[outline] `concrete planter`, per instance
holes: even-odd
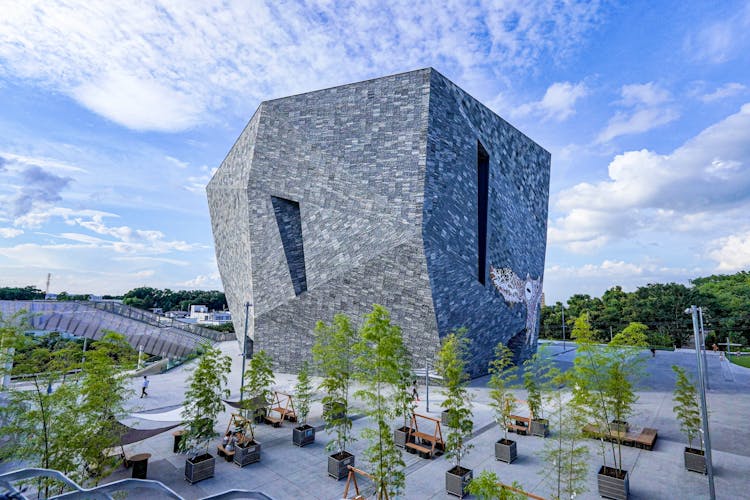
[[[293,428],[293,444],[294,444],[300,447],[303,447],[314,442],[315,440],[315,428],[309,425],[304,425]]]
[[[510,464],[517,458],[517,445],[515,441],[505,439],[501,439],[495,442],[495,456],[496,460],[503,461]]]
[[[617,420],[613,420],[610,425],[612,431],[617,432],[623,433],[623,434],[628,432],[629,428],[629,426],[628,422],[624,421]]]
[[[684,461],[686,470],[697,472],[703,474],[707,474],[707,466],[704,452],[701,450],[685,447],[684,454]]]
[[[407,440],[407,436],[411,429],[405,426],[403,426],[397,429],[394,429],[394,442],[397,447],[405,448]]]
[[[600,497],[616,500],[627,500],[629,495],[629,479],[627,471],[622,471],[622,474],[618,476],[617,470],[609,467],[602,466],[599,471],[597,477],[598,489]]]
[[[456,466],[446,472],[445,479],[446,489],[447,493],[462,498],[466,495],[466,489],[473,476],[473,470]]]
[[[354,455],[345,451],[328,456],[328,475],[337,480],[347,477],[348,473],[348,466],[354,466],[355,460]]]
[[[260,461],[261,457],[261,445],[258,441],[254,441],[244,446],[238,446],[235,448],[235,452],[233,460],[235,464],[239,465],[241,467]]]
[[[444,426],[449,427],[449,413],[446,409],[441,412],[441,425]]]
[[[209,453],[197,456],[191,459],[187,459],[185,463],[185,470],[184,472],[186,480],[192,484],[202,480],[210,478],[214,476],[215,466],[215,458]]]
[[[532,419],[530,425],[530,434],[534,436],[543,437],[547,437],[549,433],[548,428],[548,419]]]

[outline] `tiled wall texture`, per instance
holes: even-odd
[[[429,68],[262,103],[207,187],[218,265],[239,338],[244,328],[244,303],[252,302],[248,329],[257,349],[266,349],[274,358],[279,370],[295,371],[310,354],[317,320],[330,321],[336,312],[345,312],[359,324],[374,302],[386,306],[403,330],[417,366],[432,362],[442,336],[465,326],[472,344],[471,375],[484,374],[494,346],[500,340],[512,345],[522,360],[536,348],[524,345],[525,306],[508,306],[489,280],[489,266],[512,268],[520,276],[540,277],[544,269],[550,154],[437,72]],[[486,280],[482,285],[478,275],[478,143],[489,153]]]

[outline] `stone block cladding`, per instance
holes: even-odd
[[[268,350],[280,370],[295,371],[310,354],[317,320],[330,322],[335,312],[347,313],[357,325],[375,302],[386,306],[404,333],[417,367],[433,361],[442,337],[463,326],[472,340],[471,375],[483,375],[493,347],[500,339],[513,345],[521,360],[535,349],[523,342],[525,307],[507,305],[489,279],[478,280],[478,143],[490,156],[486,232],[487,276],[490,266],[511,268],[520,276],[541,277],[544,265],[550,154],[434,70],[430,68],[263,102],[207,187],[218,265],[239,339],[244,327],[244,302],[252,303],[249,330],[257,349]]]

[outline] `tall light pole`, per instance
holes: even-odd
[[[561,302],[562,322],[562,327],[563,347],[563,351],[565,351],[566,344],[564,343],[566,342],[565,327],[564,305],[563,302],[562,304]]]
[[[703,355],[704,373],[704,380],[707,390],[710,390],[709,377],[707,361],[706,350],[706,345],[704,326],[703,320],[702,307],[698,307],[698,311],[700,323],[701,346]]]
[[[698,377],[701,401],[702,425],[702,430],[705,446],[705,454],[709,484],[709,491],[711,500],[716,500],[715,491],[711,451],[711,446],[708,421],[708,414],[704,378],[705,367],[704,367],[699,345],[700,339],[699,329],[698,310],[696,306],[692,305],[689,309],[686,309],[686,313],[692,314],[695,346],[699,372],[699,377]]]
[[[251,304],[248,300],[245,304],[245,318],[243,339],[242,362],[242,367],[240,385],[241,383],[240,392],[240,399],[239,401],[240,407],[241,410],[243,406],[244,392],[244,380],[246,364],[247,346],[248,341],[247,337],[248,333],[249,315],[249,309]]]

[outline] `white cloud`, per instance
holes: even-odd
[[[737,9],[734,15],[720,21],[704,25],[686,37],[684,45],[685,51],[691,59],[718,64],[726,62],[736,57],[744,55],[744,46],[748,40],[748,28],[750,28],[750,5],[745,5],[744,8]]]
[[[578,100],[587,95],[588,91],[583,82],[575,84],[568,82],[556,82],[549,86],[541,100],[519,106],[512,113],[517,116],[525,116],[531,114],[540,116],[544,119],[553,120],[560,122],[575,114],[575,105]]]
[[[712,102],[730,97],[742,93],[748,89],[745,85],[735,82],[730,82],[718,88],[712,93],[702,95],[700,98],[703,102]]]
[[[24,231],[19,229],[13,228],[6,228],[0,227],[0,237],[5,238],[13,238],[20,235],[24,234]]]
[[[178,282],[178,286],[190,288],[221,288],[222,284],[221,283],[220,277],[218,272],[207,275],[199,275],[192,279],[179,283]]]
[[[684,228],[691,227],[689,217],[706,221],[708,213],[716,221],[717,214],[735,213],[750,208],[750,104],[746,104],[738,112],[711,126],[669,154],[661,155],[649,150],[631,151],[616,156],[608,166],[608,179],[597,183],[581,183],[556,195],[554,206],[561,215],[553,219],[549,232],[550,242],[564,244],[568,249],[578,252],[598,247],[612,240],[627,237],[645,229],[651,229],[668,232],[682,230],[674,225],[680,218]]]
[[[638,84],[624,85],[621,90],[622,99],[617,102],[618,105],[626,107],[631,109],[617,111],[605,127],[598,135],[596,139],[596,143],[606,143],[619,136],[637,134],[645,132],[674,121],[679,117],[679,113],[674,109],[666,105],[671,99],[670,93],[653,82],[649,82],[645,84]]]
[[[434,64],[475,93],[499,91],[487,88],[487,82],[507,77],[511,73],[536,68],[540,61],[558,60],[578,49],[584,37],[599,19],[599,2],[570,1],[561,9],[558,1],[548,0],[464,3],[459,1],[385,4],[381,1],[301,3],[186,0],[162,0],[158,2],[86,2],[81,0],[62,3],[39,0],[29,0],[4,6],[0,24],[0,74],[8,79],[29,79],[72,97],[91,110],[125,126],[140,130],[179,130],[212,119],[212,114],[227,110],[246,112],[249,102]]]
[[[712,241],[709,245],[710,250],[708,254],[710,258],[717,262],[717,270],[721,272],[733,272],[750,269],[750,231],[745,231]]]

